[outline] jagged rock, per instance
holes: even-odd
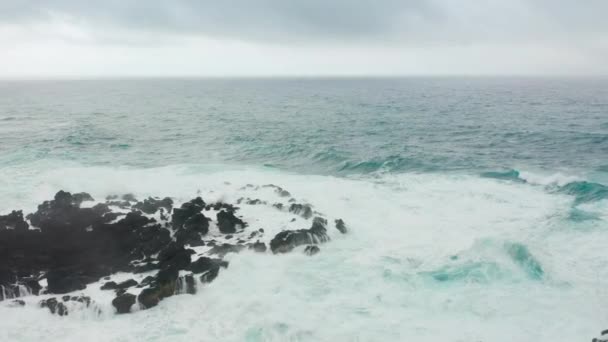
[[[219,259],[203,257],[191,262],[194,251],[183,246],[205,244],[212,247],[207,253],[221,257],[247,248],[264,253],[268,247],[261,241],[252,242],[263,234],[263,229],[251,232],[248,238],[243,234],[235,235],[231,241],[237,240],[238,244],[218,243],[214,239],[203,243],[202,236],[208,233],[210,220],[201,212],[205,208],[217,210],[217,224],[221,232],[230,236],[247,225],[234,214],[238,207],[220,202],[207,206],[200,196],[174,209],[169,223],[165,214],[174,205],[170,199],[149,198],[139,203],[133,196],[111,197],[107,203],[81,208],[81,202],[93,200],[89,194],[59,191],[52,200],[43,202],[34,213],[27,216],[34,229],[30,229],[20,210],[0,217],[0,299],[16,298],[22,294],[24,285],[32,294],[39,294],[42,289],[38,280],[46,278],[48,293],[62,294],[83,289],[89,284],[117,272],[148,272],[159,270],[156,275],[145,277],[139,285],[133,278],[118,284],[107,279],[102,288],[116,290],[117,296],[112,303],[120,313],[128,312],[136,300],[145,308],[155,306],[160,300],[178,293],[196,293],[196,275],[203,282],[211,282],[228,263]],[[274,237],[269,246],[273,253],[287,252],[298,246],[316,244],[329,240],[326,220],[316,216],[310,228],[281,232]],[[65,295],[58,300],[53,297],[39,303],[56,315],[66,315],[74,300],[90,306],[90,297],[72,297]],[[313,212],[310,205],[294,203],[294,199],[289,199],[290,211],[309,218]],[[114,211],[108,205],[114,200],[132,212]],[[143,289],[137,298],[124,290],[133,285]],[[161,223],[141,213],[155,213],[160,211]],[[336,219],[336,229],[346,228],[343,221]],[[248,200],[249,204],[265,203],[259,199]],[[179,276],[180,270],[188,270],[193,273]],[[317,246],[308,246],[305,251],[319,250]],[[174,230],[173,241],[170,229]]]
[[[190,217],[183,223],[182,227],[178,229],[175,235],[176,241],[180,244],[187,244],[193,246],[200,246],[205,244],[202,240],[202,236],[208,233],[209,225],[209,220],[201,213],[197,213]]]
[[[178,270],[187,268],[191,261],[191,255],[193,251],[185,249],[183,245],[180,245],[175,242],[171,242],[166,248],[162,250],[158,256],[159,264],[160,269],[173,268]]]
[[[12,229],[18,231],[24,231],[29,228],[29,224],[24,220],[23,213],[20,209],[19,211],[13,211],[9,214],[4,216],[0,215],[0,230],[7,229]]]
[[[312,244],[317,244],[329,241],[329,237],[326,232],[327,220],[316,216],[313,220],[312,226],[310,229],[290,230],[283,231],[277,234],[270,242],[270,247],[273,253],[285,253],[289,252],[298,246]]]
[[[173,229],[177,230],[182,227],[187,220],[193,216],[201,212],[205,208],[205,203],[201,197],[198,197],[190,201],[182,204],[180,208],[173,209],[172,221]]]
[[[236,217],[232,211],[225,211],[223,210],[217,213],[218,227],[221,233],[228,234],[236,233],[237,227],[244,228],[246,225],[242,220]]]
[[[148,276],[143,279],[142,280],[137,287],[142,287],[147,286],[154,282],[155,278],[156,277],[150,276]]]
[[[320,252],[320,248],[318,246],[314,245],[309,245],[308,247],[307,245],[304,251],[305,254],[311,256],[316,254]]]
[[[267,248],[266,244],[258,240],[258,241],[252,244],[248,247],[256,252],[262,253],[266,252]]]
[[[307,204],[304,204],[292,203],[289,208],[289,211],[306,219],[308,219],[313,216],[313,212],[311,206]]]
[[[52,297],[45,300],[42,300],[39,304],[39,305],[42,309],[43,308],[47,307],[52,314],[56,314],[60,316],[64,316],[68,314],[68,312],[67,308],[62,302],[58,302],[56,298]]]
[[[72,196],[73,203],[79,205],[83,202],[88,201],[94,201],[94,199],[90,194],[83,192],[81,193],[74,193]]]
[[[335,225],[336,229],[340,231],[341,232],[339,233],[346,234],[348,230],[343,220],[341,219],[336,219],[335,221]]]
[[[133,208],[138,209],[147,214],[152,214],[156,213],[159,209],[163,208],[169,211],[173,208],[173,200],[168,197],[163,198],[162,200],[150,197],[142,202],[139,202],[134,205],[133,204]]]
[[[115,307],[118,314],[122,314],[129,313],[133,304],[136,302],[136,296],[132,294],[129,293],[125,293],[118,296],[114,299],[112,301],[112,305]]]
[[[219,270],[220,267],[227,268],[229,263],[220,259],[215,259],[202,256],[198,259],[190,264],[190,265],[187,269],[195,274],[203,273],[215,269]]]
[[[178,276],[178,270],[174,268],[170,268],[159,271],[154,282],[152,283],[150,287],[145,289],[139,294],[138,299],[139,303],[146,309],[157,305],[164,298],[171,296],[175,293]]]

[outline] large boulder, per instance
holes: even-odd
[[[149,288],[144,288],[137,298],[139,303],[146,309],[156,306],[163,298],[169,297],[175,294],[179,275],[179,271],[174,268],[167,268],[159,271]]]
[[[114,299],[112,301],[112,305],[115,307],[118,314],[122,314],[129,313],[133,304],[136,302],[136,296],[132,294],[129,293],[125,293],[118,296]]]
[[[216,218],[217,216],[218,227],[221,233],[228,234],[236,233],[237,228],[243,228],[247,225],[241,219],[235,216],[233,211],[226,211],[222,210],[216,214]]]
[[[286,253],[291,251],[295,248],[302,245],[317,244],[326,242],[330,240],[326,230],[327,220],[320,217],[314,217],[311,229],[289,230],[283,231],[277,234],[270,242],[270,247],[273,253]]]
[[[204,209],[206,204],[200,196],[188,202],[183,203],[180,208],[173,209],[172,222],[173,229],[177,230],[182,227],[187,220],[193,216],[199,213]]]

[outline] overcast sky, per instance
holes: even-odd
[[[125,76],[216,76],[423,75],[608,75],[608,0],[281,0],[114,0],[94,1],[72,0],[0,0],[0,78],[108,77]]]

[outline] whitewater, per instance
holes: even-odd
[[[111,305],[82,309],[61,318],[37,307],[38,297],[26,296],[27,305],[17,308],[0,301],[0,341],[485,341],[589,341],[608,326],[608,195],[608,87],[606,82],[499,80],[458,81],[446,80],[273,81],[155,82],[61,84],[5,84],[0,100],[0,215],[17,208],[29,213],[59,190],[90,193],[95,199],[129,192],[139,197],[168,196],[180,203],[201,195],[206,201],[236,202],[242,196],[272,202],[277,198],[273,190],[248,188],[246,184],[277,184],[331,219],[344,218],[349,234],[330,233],[332,241],[322,245],[320,254],[310,257],[298,251],[283,255],[245,251],[225,256],[231,265],[196,294],[171,296],[153,308],[116,316]],[[243,218],[254,228],[263,228],[269,236],[288,228],[302,228],[287,215],[266,206],[241,205]],[[112,299],[96,285],[86,288],[91,297]],[[33,92],[36,96],[31,103],[24,102]],[[127,104],[137,97],[142,104]]]

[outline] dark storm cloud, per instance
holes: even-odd
[[[608,21],[604,17],[608,11],[608,0],[571,1],[567,0],[498,0],[474,1],[430,0],[233,0],[220,1],[200,0],[113,0],[99,1],[65,0],[0,0],[0,23],[27,24],[43,22],[52,18],[63,18],[97,31],[109,29],[181,34],[260,41],[354,41],[395,40],[403,42],[460,42],[502,40],[516,41],[562,34],[605,34],[608,29]]]

